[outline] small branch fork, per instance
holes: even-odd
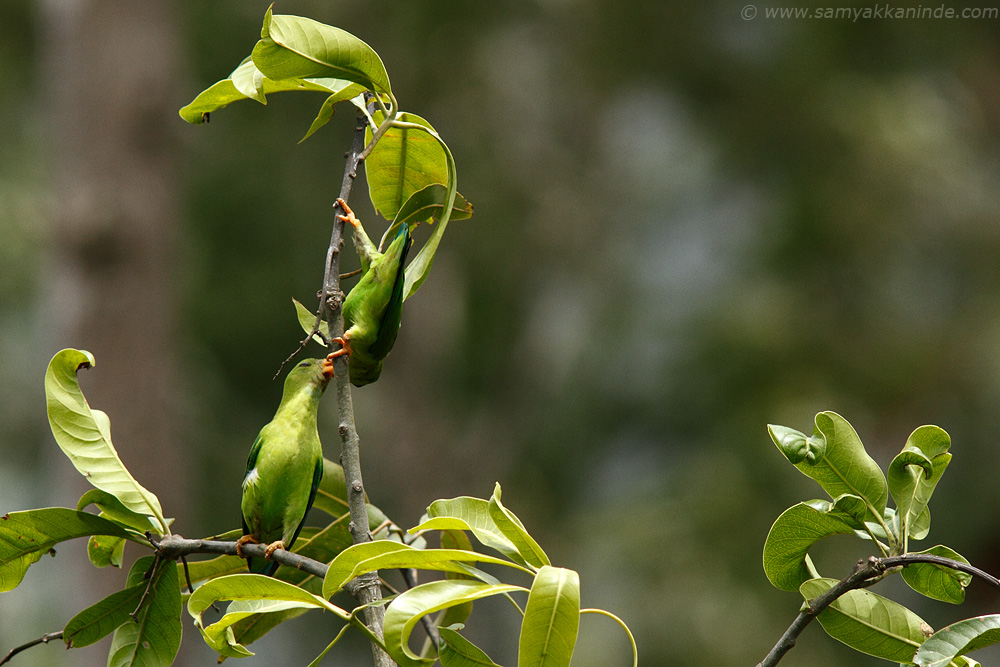
[[[1000,579],[980,569],[962,562],[929,554],[905,554],[898,556],[881,558],[872,556],[865,560],[860,560],[849,575],[823,594],[809,601],[768,654],[756,667],[774,667],[795,644],[798,637],[808,624],[840,597],[849,591],[870,586],[878,582],[884,574],[893,570],[919,563],[928,563],[938,565],[969,574],[985,581],[1000,591]]]

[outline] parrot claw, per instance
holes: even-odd
[[[247,558],[243,553],[242,548],[245,544],[259,544],[259,542],[252,534],[248,534],[240,537],[236,542],[236,547],[237,555],[241,558]]]
[[[350,339],[345,337],[336,337],[331,339],[331,342],[335,342],[341,344],[341,349],[334,351],[327,355],[326,359],[331,361],[337,357],[346,356],[350,357],[351,353]]]
[[[337,203],[344,212],[344,215],[338,215],[337,217],[342,221],[351,225],[357,229],[360,224],[360,222],[346,202],[346,201],[341,198],[337,198]]]
[[[276,550],[281,549],[285,550],[285,545],[282,540],[278,540],[268,545],[265,550],[265,559],[269,561],[273,560],[273,554]]]

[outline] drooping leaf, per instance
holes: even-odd
[[[387,651],[400,667],[416,667],[431,663],[434,659],[423,659],[416,655],[408,646],[409,637],[414,627],[423,616],[453,606],[495,595],[527,590],[521,587],[512,585],[497,585],[465,580],[439,580],[417,586],[397,596],[387,608],[384,620],[384,635]]]
[[[160,535],[168,533],[168,522],[164,519],[158,499],[134,479],[120,459],[111,441],[109,417],[104,413],[90,408],[80,388],[77,376],[78,369],[94,367],[95,359],[89,352],[72,349],[64,349],[56,354],[50,362],[45,377],[46,402],[50,426],[57,443],[80,473],[95,487],[113,495],[126,509],[150,518],[150,530]]]
[[[331,120],[335,111],[335,105],[341,102],[357,98],[361,92],[360,87],[355,84],[341,91],[326,98],[307,132],[300,141],[299,143],[303,142]]]
[[[412,195],[430,185],[448,183],[449,175],[447,154],[435,135],[420,129],[391,127],[384,133],[364,162],[371,200],[377,211],[387,220],[394,220],[400,210]],[[396,120],[420,126],[434,132],[429,122],[416,114],[401,112]],[[376,124],[382,124],[386,118],[380,110],[372,115]],[[370,126],[366,135],[366,142],[370,142],[373,136]]]
[[[769,580],[776,588],[787,591],[796,591],[803,582],[814,577],[807,563],[807,554],[816,541],[831,535],[852,533],[858,526],[856,519],[846,512],[839,509],[835,503],[821,500],[798,503],[781,514],[771,528],[766,539],[763,554],[764,571]],[[853,498],[863,505],[863,501],[856,496],[843,496],[840,498]]]
[[[575,571],[546,565],[539,570],[533,583],[526,607],[520,633],[518,667],[569,667],[574,650],[579,628],[580,612],[580,600],[579,577]]]
[[[915,563],[904,568],[901,573],[903,579],[912,589],[930,598],[954,604],[961,604],[965,598],[965,588],[972,582],[972,575],[943,566],[930,563]],[[915,553],[936,555],[968,564],[968,560],[950,548],[942,545],[938,545],[926,550]]]
[[[139,610],[137,622],[130,620],[118,626],[114,633],[109,651],[108,667],[170,667],[179,649],[182,632],[181,615],[182,609],[176,561],[167,561],[160,563],[153,575],[154,579],[149,594]],[[130,571],[126,585],[131,588],[145,584],[144,577],[152,565],[153,557],[147,556],[137,560]]]
[[[146,588],[146,582],[139,583],[114,593],[77,614],[65,626],[62,639],[67,644],[67,648],[80,648],[93,644],[108,635],[124,623],[133,621],[130,615],[137,607]]]
[[[346,621],[350,617],[347,612],[323,599],[296,586],[274,578],[256,574],[234,574],[213,579],[197,589],[188,599],[188,609],[207,644],[221,655],[229,657],[254,655],[235,639],[232,628],[235,623],[254,614],[285,611],[291,609],[327,609]],[[226,600],[242,602],[234,608],[232,604],[221,620],[206,627],[203,624],[202,613],[216,602]]]
[[[856,650],[883,659],[900,663],[911,663],[915,652],[925,639],[921,626],[926,624],[913,612],[893,601],[865,590],[852,590],[839,598],[817,617],[827,634]],[[824,593],[838,582],[834,580],[821,578],[808,580],[799,588],[804,600],[811,600]]]
[[[814,433],[810,438],[792,429],[770,425],[768,431],[781,452],[804,474],[817,481],[832,498],[847,494],[861,497],[870,505],[869,511],[873,519],[881,520],[888,496],[886,479],[876,463],[867,453],[856,432],[844,418],[833,412],[821,412],[816,415]]]
[[[296,311],[297,319],[301,327],[306,334],[311,333],[317,316],[297,300],[292,298]],[[321,345],[325,344],[319,334],[329,338],[329,330],[327,322],[321,319],[318,332],[312,335],[312,339]],[[327,473],[326,467],[324,469],[324,477]],[[341,479],[343,478],[342,469],[341,470]]]
[[[502,559],[470,551],[441,549],[417,549],[401,543],[385,540],[380,540],[351,546],[335,558],[330,564],[323,588],[323,594],[327,599],[358,575],[383,569],[399,569],[408,568],[465,573],[466,569],[460,563],[482,562],[510,566],[510,562]]]
[[[100,516],[118,523],[134,530],[141,536],[147,531],[155,527],[150,517],[133,511],[127,508],[113,495],[103,490],[95,488],[87,491],[78,501],[77,510],[85,510],[89,505],[94,505],[101,511]]]
[[[439,627],[441,642],[439,659],[443,667],[501,667],[490,659],[487,654],[459,633],[457,629],[461,629],[461,625],[449,627]]]
[[[202,124],[207,115],[240,100],[251,99],[266,105],[266,94],[291,91],[309,91],[324,92],[340,101],[354,97],[362,91],[362,87],[347,80],[329,77],[274,79],[264,76],[248,56],[228,77],[212,85],[179,111],[179,115],[186,121],[193,124]]]
[[[494,493],[489,502],[489,509],[490,515],[496,525],[508,540],[515,545],[524,561],[533,566],[538,567],[550,565],[550,561],[542,549],[526,530],[520,520],[501,503],[501,489],[500,484],[496,483]]]
[[[471,532],[482,544],[495,550],[514,561],[525,564],[516,547],[497,526],[490,515],[488,501],[471,497],[457,497],[459,498],[436,500],[428,507],[425,521],[410,530],[411,534],[424,530],[466,530]]]
[[[366,43],[344,30],[306,18],[288,15],[273,15],[270,8],[266,11],[260,41],[255,45],[251,56],[255,65],[265,76],[275,80],[302,78],[327,77],[347,80],[358,84],[377,93],[390,93],[389,79],[383,64],[377,53]]]
[[[12,590],[20,584],[28,568],[60,542],[84,536],[101,535],[123,538],[128,536],[127,531],[117,524],[92,514],[65,508],[44,508],[7,514],[0,517],[0,592]]]
[[[391,234],[394,227],[403,223],[433,222],[440,218],[446,201],[447,189],[445,185],[440,183],[432,183],[412,193],[398,210],[393,220],[393,225],[389,229],[387,235]],[[451,220],[458,220],[471,218],[473,214],[473,206],[466,198],[458,194],[452,208]]]
[[[919,520],[926,509],[932,493],[951,460],[951,455],[948,451],[951,443],[949,435],[937,426],[921,426],[910,435],[903,449],[893,460],[888,469],[888,483],[889,489],[896,503],[901,524],[901,531],[917,539],[914,534],[920,534]]]
[[[946,667],[957,658],[971,652],[1000,642],[1000,613],[962,620],[939,630],[924,642],[914,657],[914,663],[920,667]]]
[[[110,566],[121,567],[126,538],[107,536],[93,536],[89,539],[87,550],[88,554],[88,558],[95,567],[101,568]]]

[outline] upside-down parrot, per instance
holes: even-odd
[[[331,356],[349,355],[350,382],[358,387],[377,381],[382,369],[382,363],[394,345],[399,330],[404,293],[404,264],[412,242],[408,225],[403,223],[394,239],[384,253],[380,253],[365,232],[360,222],[342,199],[337,199],[345,214],[337,217],[353,226],[355,245],[360,255],[362,266],[362,277],[345,298],[342,309],[345,325],[345,332],[342,338],[336,339],[343,347]]]
[[[237,541],[237,552],[242,557],[242,546],[247,543],[267,543],[266,558],[246,558],[250,572],[272,575],[279,565],[270,558],[277,548],[290,550],[303,526],[306,516],[314,501],[323,472],[324,459],[317,428],[318,404],[333,373],[332,361],[327,358],[303,360],[288,373],[284,383],[282,398],[273,419],[261,429],[250,451],[242,486],[243,537]]]

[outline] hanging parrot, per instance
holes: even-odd
[[[350,382],[359,387],[376,381],[381,373],[383,361],[393,347],[400,325],[404,283],[404,264],[412,242],[408,225],[404,223],[385,253],[380,253],[366,234],[360,222],[343,199],[337,199],[345,214],[337,217],[354,227],[354,240],[361,259],[362,277],[345,298],[342,311],[345,323],[345,334],[336,340],[343,347],[330,356],[349,355]]]
[[[274,551],[279,548],[290,550],[303,526],[306,516],[314,501],[323,472],[323,455],[317,428],[317,413],[319,401],[333,373],[332,358],[304,360],[295,366],[285,379],[281,401],[273,419],[261,429],[251,449],[242,486],[243,535],[237,542],[237,554],[243,558],[242,546],[247,543],[268,544],[265,558],[246,558],[250,572],[273,575],[279,564],[270,560]]]

